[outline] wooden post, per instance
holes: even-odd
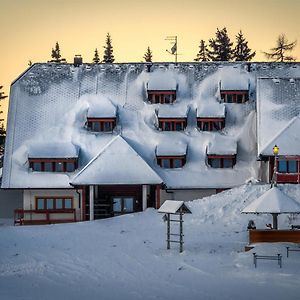
[[[168,212],[167,217],[167,249],[170,249],[170,215]]]
[[[92,186],[89,186],[89,203],[90,217],[90,221],[94,220],[94,186],[90,185]]]
[[[157,210],[160,206],[160,185],[156,185],[156,206],[155,204],[156,208]]]
[[[273,221],[273,229],[278,229],[278,213],[272,213]]]
[[[142,185],[142,209],[143,211],[146,210],[147,206],[147,185]]]
[[[86,219],[86,199],[85,186],[83,186],[81,190],[82,192],[82,209],[81,207],[82,213],[82,221],[85,221]]]
[[[183,252],[183,216],[182,207],[180,210],[180,220],[179,224],[180,230],[179,234],[180,236],[180,253]]]

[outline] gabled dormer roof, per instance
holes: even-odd
[[[207,154],[210,155],[236,155],[237,153],[237,143],[233,138],[220,136],[221,135],[215,135],[212,141],[208,143],[207,150]]]
[[[200,105],[197,109],[197,117],[200,118],[225,118],[225,105],[223,104],[218,103],[214,102],[208,102]]]
[[[115,105],[107,98],[103,96],[94,96],[94,97],[90,99],[89,104],[87,115],[88,118],[114,118],[116,117],[117,109]]]
[[[79,148],[70,142],[71,143],[57,142],[48,143],[44,142],[40,142],[38,143],[33,143],[29,146],[28,153],[28,157],[33,159],[36,158],[78,158],[79,150]]]
[[[119,185],[124,184],[128,185],[137,184],[158,184],[162,183],[162,180],[148,164],[143,159],[126,141],[122,136],[117,136],[102,149],[79,173],[75,176],[71,182],[72,185]]]
[[[242,74],[239,75],[234,77],[229,76],[225,77],[225,75],[220,82],[220,90],[223,91],[245,91],[249,90],[249,81],[248,76],[246,76]]]
[[[275,144],[279,147],[279,155],[300,155],[300,134],[299,136],[300,128],[300,116],[297,117],[295,117],[271,140],[261,152],[260,154],[262,155],[269,156],[273,156],[273,152],[272,150]]]
[[[189,109],[187,106],[168,105],[162,105],[164,106],[160,106],[157,113],[158,118],[187,118],[188,113]]]
[[[187,152],[187,144],[182,142],[173,142],[169,141],[167,142],[163,142],[156,146],[156,156],[185,156]]]

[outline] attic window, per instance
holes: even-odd
[[[176,99],[176,92],[175,90],[167,91],[149,91],[148,89],[148,101],[152,104],[169,104],[173,103]]]
[[[87,128],[92,131],[95,132],[112,132],[114,129],[116,125],[116,118],[87,118]]]
[[[233,167],[236,163],[236,156],[234,155],[207,155],[208,160],[208,164],[213,168],[233,168]]]
[[[202,131],[217,131],[222,130],[225,126],[225,118],[197,118],[197,124],[198,128]]]
[[[29,165],[32,170],[32,171],[43,172],[73,172],[77,169],[78,165],[78,163],[77,158],[61,159],[45,159],[29,158]]]
[[[186,161],[186,156],[157,156],[157,162],[160,167],[165,168],[181,168],[185,165]]]
[[[187,124],[186,118],[176,118],[172,119],[168,118],[159,118],[159,128],[163,131],[182,131],[186,128]]]
[[[220,93],[221,99],[226,103],[243,103],[249,100],[249,95],[248,90],[237,91],[235,90],[221,90]]]

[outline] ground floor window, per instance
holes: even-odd
[[[134,212],[134,197],[131,197],[127,196],[125,197],[113,197],[113,210],[115,214],[121,214],[130,213]]]
[[[285,160],[282,159],[278,160],[278,172],[281,173],[297,173],[298,171],[298,167],[299,161],[295,160]]]
[[[71,197],[36,197],[36,210],[57,210],[72,209],[73,207],[73,198]]]

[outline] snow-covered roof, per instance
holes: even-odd
[[[261,150],[261,155],[272,156],[273,156],[273,148],[275,144],[279,147],[279,155],[300,155],[300,116],[297,116],[292,119],[271,141],[267,144],[265,148]]]
[[[228,73],[228,76],[224,76],[220,82],[220,90],[224,91],[229,90],[227,91],[235,90],[237,91],[244,90],[242,91],[249,90],[249,80],[247,75],[243,73],[241,75],[240,73],[238,77],[230,73]]]
[[[187,149],[187,144],[173,141],[174,142],[167,142],[169,143],[163,142],[156,147],[156,155],[159,156],[182,156],[186,155]]]
[[[277,187],[273,187],[266,192],[258,198],[252,202],[252,203],[242,210],[242,213],[300,213],[300,204],[283,192]]]
[[[233,155],[237,154],[237,143],[234,139],[229,137],[225,138],[224,136],[216,135],[212,141],[208,143],[207,150],[207,154],[210,155]]]
[[[181,106],[174,104],[170,105],[166,104],[162,105],[160,105],[158,111],[158,117],[161,118],[186,118],[188,114],[189,108],[185,106]]]
[[[162,183],[162,180],[148,164],[143,159],[121,136],[117,136],[98,153],[72,180],[72,185],[99,185],[126,184],[158,184]]]
[[[290,77],[295,79],[294,83],[287,81],[281,88],[284,101],[280,100],[284,104],[282,114],[275,114],[273,108],[267,111],[269,99],[264,96],[273,89],[258,82],[258,118],[264,118],[264,122],[257,121],[258,134],[265,137],[261,144],[265,145],[299,113],[299,92],[284,91],[285,89],[298,90],[300,71],[300,64],[260,63],[249,63],[225,62],[210,62],[206,63],[180,63],[176,65],[168,63],[163,64],[164,70],[160,68],[160,64],[153,64],[149,73],[144,63],[120,64],[82,65],[78,67],[66,64],[34,64],[12,84],[11,88],[2,183],[2,188],[70,188],[70,181],[83,169],[119,134],[131,145],[136,152],[158,175],[168,188],[230,188],[241,184],[257,175],[256,156],[256,143],[253,133],[255,122],[255,106],[256,78],[261,76]],[[218,105],[219,83],[228,77],[237,82],[245,77],[250,83],[251,100],[243,105],[226,104],[226,126],[222,132],[222,144],[215,142],[221,136],[219,132],[205,132],[197,130],[196,115],[196,108],[214,102]],[[44,143],[69,142],[80,147],[78,170],[71,174],[63,174],[44,172],[29,172],[28,153],[29,146],[37,141]],[[164,86],[155,88],[176,89],[176,104],[164,106],[184,111],[189,106],[187,129],[183,132],[170,132],[157,130],[154,125],[155,121],[155,110],[164,105],[150,105],[145,102],[147,96],[145,89],[147,83],[152,84],[156,82]],[[113,108],[110,104],[118,109],[119,126],[112,134],[95,134],[85,129],[88,111],[92,112],[94,103],[105,103],[105,111]],[[209,143],[214,147],[230,149],[226,142],[230,143],[233,137],[240,146],[241,151],[234,169],[219,169],[209,168],[206,163],[206,150]],[[156,163],[156,145],[168,155],[185,153],[188,144],[187,162],[181,169],[163,169]],[[184,151],[178,151],[181,147],[170,147],[174,142],[184,146]],[[129,175],[135,169],[128,168]],[[98,99],[111,99],[102,102]],[[295,93],[293,97],[284,96]],[[128,176],[139,182],[138,178]],[[284,122],[278,121],[279,115]],[[278,85],[271,80],[270,84]],[[273,125],[275,115],[277,121]],[[160,146],[167,143],[167,147]],[[259,91],[262,87],[265,92]]]
[[[197,109],[197,117],[201,118],[225,118],[225,106],[226,105],[215,102],[210,102],[206,103],[201,103],[199,107]]]
[[[79,148],[73,144],[72,143],[54,142],[56,143],[39,142],[37,143],[33,143],[29,145],[28,153],[28,157],[31,158],[77,158],[79,154]]]
[[[90,99],[89,106],[87,116],[89,118],[115,118],[117,109],[116,108],[108,98],[101,96],[99,97],[94,97],[91,101]]]
[[[191,213],[190,209],[188,207],[184,202],[185,201],[167,200],[166,200],[158,210],[159,213],[167,213],[174,214],[179,212],[182,207],[183,212],[187,213]]]
[[[285,138],[296,136],[298,131],[297,131],[299,120],[291,121],[293,118],[300,115],[300,73],[298,77],[288,78],[277,77],[273,78],[257,78],[257,139],[258,155],[262,154],[267,155],[272,154],[269,147],[273,147],[272,143],[278,140],[278,146],[282,149],[281,154],[290,154],[299,153],[298,138],[294,139],[287,139]],[[284,142],[289,140],[288,144]]]
[[[172,90],[176,90],[177,84],[177,83],[173,75],[170,71],[161,70],[157,70],[150,74],[150,76],[149,80],[147,84],[147,90],[155,90],[159,91]]]

